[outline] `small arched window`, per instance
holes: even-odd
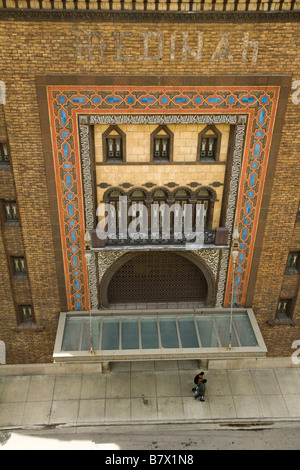
[[[103,160],[108,162],[117,163],[125,161],[126,150],[125,133],[117,126],[110,126],[103,134],[103,139],[102,143],[103,147]]]
[[[148,236],[148,212],[145,202],[148,194],[146,190],[137,187],[128,192],[128,217],[127,221],[128,225],[128,232],[131,239],[134,240],[146,239]]]
[[[189,200],[191,196],[191,194],[188,190],[184,188],[179,188],[181,189],[177,189],[174,193],[174,196],[175,200]]]
[[[125,219],[127,210],[127,204],[125,207],[125,212],[120,198],[125,196],[125,192],[117,187],[108,190],[104,193],[103,200],[107,205],[106,208],[107,214],[108,228],[112,231],[108,235],[108,239],[122,238],[120,234],[120,226],[121,220]],[[125,214],[121,214],[122,210]],[[101,218],[100,216],[99,222]]]
[[[153,193],[153,200],[156,201],[164,201],[166,200],[168,196],[165,190],[161,189],[156,189]]]
[[[107,197],[108,201],[117,200],[123,195],[121,191],[117,189],[113,189],[108,192],[108,196]]]
[[[163,125],[157,128],[151,135],[151,143],[150,147],[151,155],[151,160],[154,162],[167,162],[172,161],[173,145],[173,133],[169,130],[167,126]]]
[[[132,191],[130,195],[132,200],[139,201],[144,201],[145,197],[145,195],[143,191],[139,189],[136,189]]]
[[[197,159],[201,161],[207,161],[218,160],[220,151],[221,136],[221,132],[214,126],[208,126],[198,135],[198,154]]]
[[[213,217],[213,211],[215,196],[211,191],[205,188],[200,188],[196,193],[196,211],[200,204],[204,204],[204,224],[206,228],[210,228],[211,229]]]
[[[153,201],[151,207],[151,221],[152,235],[153,239],[159,238],[159,234],[163,230],[163,226],[165,209],[167,203],[168,197],[168,193],[165,189],[161,188],[157,188],[152,193],[152,199]]]

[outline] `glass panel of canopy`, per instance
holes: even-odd
[[[95,356],[108,358],[123,357],[154,356],[163,354],[164,356],[173,355],[186,357],[195,355],[203,357],[213,357],[217,355],[242,355],[265,355],[266,349],[252,309],[234,310],[231,315],[230,309],[204,309],[200,312],[184,311],[174,311],[167,314],[158,312],[138,311],[130,315],[124,311],[103,316],[95,313],[71,312],[61,314],[54,353],[54,357],[73,357],[85,356],[91,353]]]

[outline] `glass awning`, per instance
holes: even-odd
[[[157,356],[169,358],[172,356],[178,358],[199,357],[223,357],[260,356],[266,354],[266,348],[252,309],[234,309],[232,316],[229,309],[201,309],[203,310],[174,311],[169,314],[146,310],[141,312],[115,311],[109,315],[101,315],[97,312],[75,312],[61,313],[54,354],[55,360],[85,359],[104,360],[144,359]],[[231,330],[231,347],[229,347],[230,339]]]

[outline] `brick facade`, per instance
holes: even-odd
[[[277,75],[286,76],[286,82],[280,99],[284,106],[279,107],[278,123],[283,130],[275,129],[260,215],[260,220],[246,301],[246,305],[254,308],[270,356],[290,356],[292,342],[300,338],[300,323],[269,326],[266,322],[274,319],[279,298],[294,298],[293,320],[300,320],[299,275],[285,274],[286,262],[289,251],[300,251],[300,221],[296,221],[299,204],[300,184],[299,150],[300,146],[299,112],[300,104],[293,103],[291,87],[294,81],[299,80],[300,61],[297,44],[300,29],[298,21],[262,22],[225,22],[195,23],[186,19],[183,30],[189,36],[183,36],[181,23],[174,20],[157,22],[149,17],[147,22],[132,21],[124,22],[117,16],[101,22],[78,18],[74,21],[57,21],[53,18],[33,19],[5,19],[0,5],[0,27],[1,57],[0,79],[6,83],[6,105],[0,105],[0,140],[9,140],[11,163],[9,167],[0,167],[0,200],[13,199],[18,202],[19,224],[14,226],[5,225],[2,213],[0,236],[0,268],[1,272],[0,307],[1,330],[0,337],[6,343],[7,363],[51,362],[59,312],[66,309],[64,286],[61,276],[63,269],[57,232],[58,220],[55,191],[53,167],[49,164],[52,155],[43,129],[49,125],[48,116],[40,113],[41,90],[46,84],[45,76],[52,76],[52,85],[71,85],[71,79],[80,85],[93,85],[97,77],[104,75],[128,76],[129,83],[133,75],[148,76],[172,76],[170,85],[191,85],[184,78],[208,75],[215,86],[236,85],[240,75],[245,86],[248,76],[256,77],[257,85],[268,85],[270,75],[274,81]],[[17,305],[29,304],[33,305],[36,328],[18,330]],[[16,279],[11,270],[9,256],[25,256],[27,268],[27,279]]]

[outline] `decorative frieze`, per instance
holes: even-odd
[[[218,282],[216,300],[216,307],[222,307],[223,305],[225,290],[227,275],[229,256],[229,248],[224,248],[226,249],[222,249],[220,257],[221,257],[220,261],[220,265]]]
[[[125,253],[123,252],[119,250],[120,251],[101,251],[97,252],[98,272],[99,279],[99,283],[100,283],[106,270],[119,258]]]
[[[233,162],[231,170],[231,177],[229,189],[228,202],[226,214],[225,226],[228,228],[230,235],[233,228],[234,216],[236,204],[240,174],[242,158],[246,131],[246,124],[240,124],[236,126],[236,131],[234,145],[233,158]]]
[[[81,154],[82,168],[83,179],[85,216],[86,224],[86,229],[91,233],[94,225],[93,202],[93,193],[91,171],[90,141],[89,126],[85,124],[81,124],[85,119],[80,119],[79,129]],[[92,257],[88,267],[89,275],[90,308],[94,309],[98,309],[98,288],[97,283],[96,260],[95,253],[92,253]]]
[[[233,230],[234,218],[236,209],[236,205],[238,193],[238,187],[240,176],[244,145],[245,141],[247,116],[239,116],[239,122],[243,124],[237,124],[236,128],[234,145],[233,158],[229,188],[228,200],[226,214],[225,225],[228,229],[230,238]],[[216,306],[222,306],[224,301],[225,288],[227,279],[229,256],[229,249],[223,249],[221,256],[218,284],[216,300]]]
[[[95,125],[95,124],[114,125],[130,124],[135,125],[159,125],[192,124],[237,124],[237,115],[224,115],[220,114],[204,115],[195,114],[181,115],[129,115],[98,115],[90,115],[90,124]]]
[[[207,265],[210,269],[216,281],[218,272],[219,262],[220,250],[208,249],[207,250],[203,249],[204,250],[199,250],[191,251],[194,253],[202,259]]]

